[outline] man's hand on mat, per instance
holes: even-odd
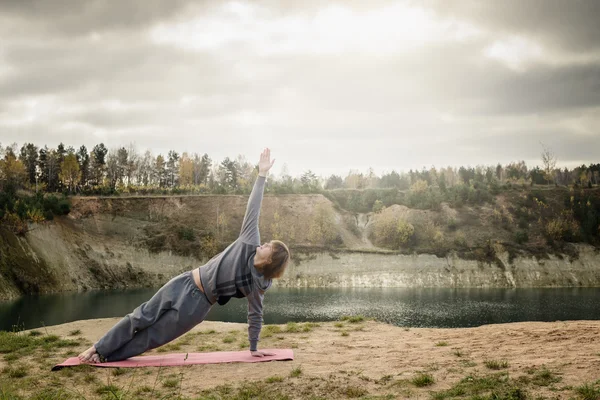
[[[255,357],[272,356],[273,356],[276,354],[274,353],[263,351],[251,351],[251,355]]]

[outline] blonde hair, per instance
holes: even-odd
[[[282,242],[278,240],[272,240],[270,243],[272,247],[271,262],[261,267],[261,271],[265,277],[265,278],[270,279],[280,278],[284,273],[290,259],[291,258],[289,248]]]

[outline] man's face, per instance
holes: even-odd
[[[272,245],[270,242],[267,242],[262,245],[258,247],[257,248],[257,254],[261,260],[270,260],[271,256],[273,252]]]

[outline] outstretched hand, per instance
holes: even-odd
[[[270,155],[270,150],[271,149],[265,148],[261,154],[260,159],[258,166],[259,170],[259,176],[261,176],[265,177],[273,165],[275,161],[275,159],[274,158],[271,162]]]

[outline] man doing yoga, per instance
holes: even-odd
[[[290,258],[289,248],[283,243],[275,239],[261,245],[258,224],[266,177],[275,160],[270,160],[270,149],[265,149],[261,154],[258,166],[259,172],[248,202],[243,224],[238,239],[204,265],[191,271],[184,272],[170,280],[148,301],[142,304],[116,324],[95,344],[78,356],[82,362],[119,361],[138,355],[167,343],[184,334],[203,321],[211,308],[216,303],[224,306],[232,297],[241,298],[246,297],[248,301],[248,335],[251,355],[258,357],[274,354],[258,351],[257,346],[262,325],[264,292],[271,287],[272,279],[282,277]]]

